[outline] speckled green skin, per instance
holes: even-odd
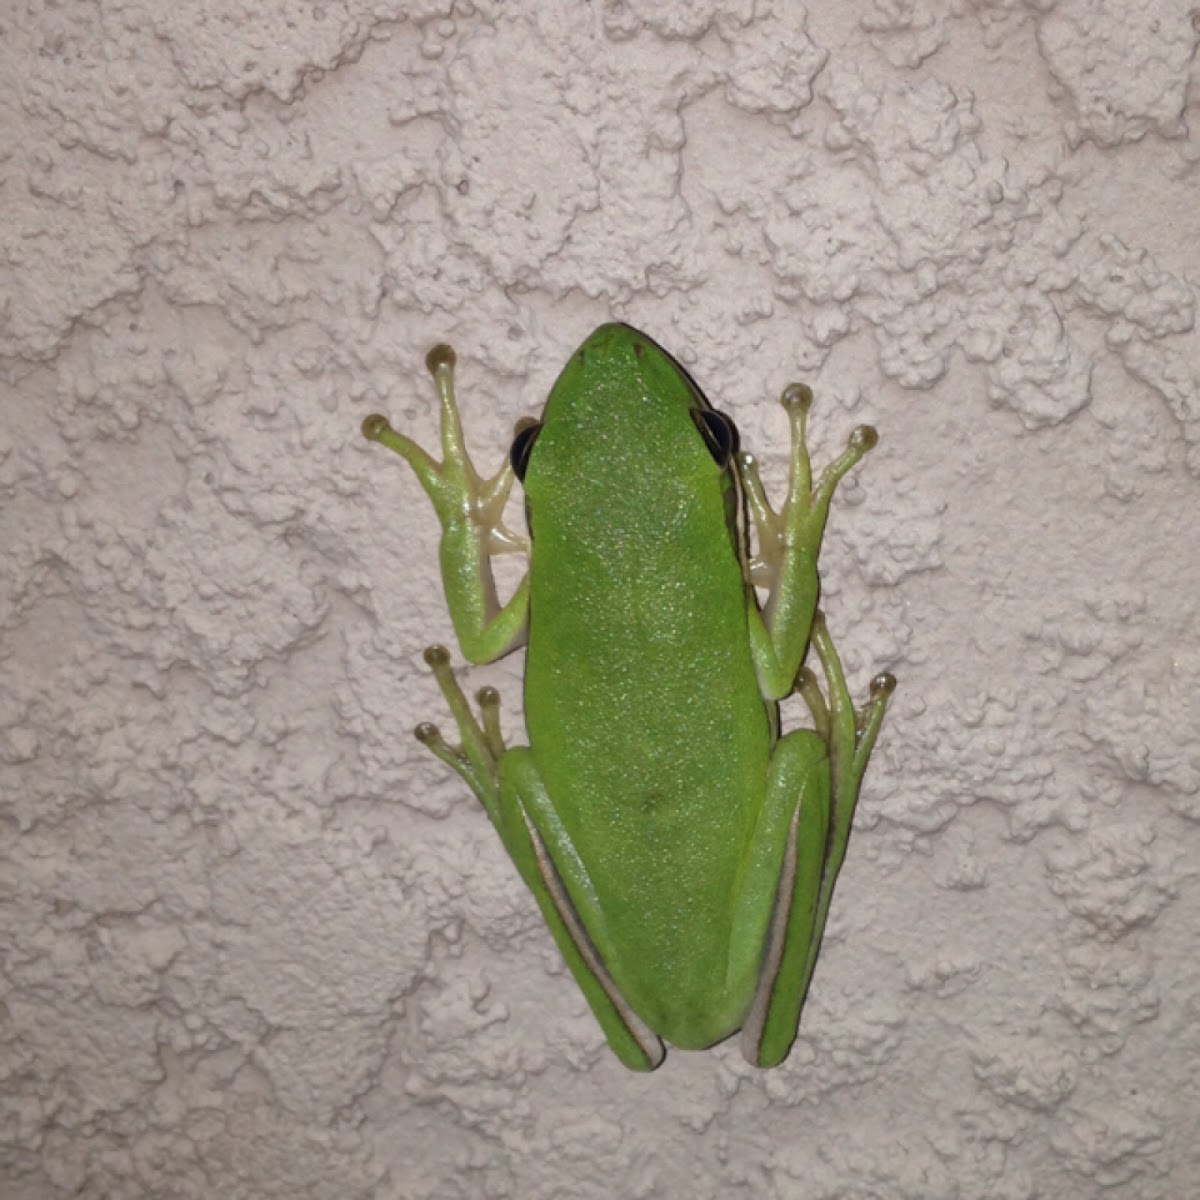
[[[588,929],[621,992],[651,1029],[682,1048],[704,1046],[739,1029],[755,987],[759,953],[779,870],[734,937],[735,897],[742,895],[767,781],[772,735],[751,655],[746,585],[728,512],[736,489],[731,472],[718,466],[688,413],[701,402],[685,378],[649,343],[617,325],[598,330],[572,358],[551,393],[525,479],[532,537],[529,647],[525,675],[525,712],[533,762],[587,877],[567,881],[575,902],[598,910]]]

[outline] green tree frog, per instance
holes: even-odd
[[[457,727],[461,745],[449,745],[431,723],[418,726],[415,736],[464,779],[488,813],[618,1058],[634,1070],[652,1070],[664,1059],[664,1041],[683,1049],[705,1048],[740,1030],[745,1058],[763,1068],[782,1062],[794,1040],[848,838],[859,788],[895,680],[885,673],[874,678],[868,703],[856,711],[818,605],[818,554],[835,485],[877,441],[870,426],[855,429],[844,452],[813,479],[804,433],[812,392],[793,384],[781,396],[791,427],[790,486],[781,511],[770,508],[753,457],[740,451],[733,422],[712,408],[684,369],[649,337],[624,324],[605,324],[574,352],[549,394],[541,421],[521,423],[503,469],[484,480],[467,454],[453,388],[454,352],[439,345],[426,358],[440,402],[441,463],[375,414],[363,422],[364,435],[398,453],[413,468],[441,523],[440,563],[446,599],[460,648],[469,661],[483,664],[527,643],[523,693],[528,746],[505,748],[495,689],[480,690],[476,718],[451,669],[448,651],[436,645],[425,652]],[[528,571],[503,605],[491,574],[494,555],[527,552]],[[795,690],[807,701],[816,728],[780,733],[778,702]],[[506,528],[501,514],[515,478],[524,486],[529,538]],[[812,646],[829,696],[803,661]]]

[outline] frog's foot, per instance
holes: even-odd
[[[878,673],[871,681],[869,698],[862,706],[855,707],[850,697],[841,664],[824,619],[824,614],[818,609],[813,620],[812,641],[822,666],[830,696],[828,705],[813,670],[805,666],[798,672],[795,690],[805,701],[813,717],[816,730],[829,746],[832,758],[842,757],[852,767],[856,793],[881,727],[888,703],[896,685],[896,678],[888,672]]]
[[[883,720],[889,700],[896,687],[896,677],[886,672],[878,674],[871,681],[869,699],[860,707],[854,707],[840,661],[822,614],[818,609],[812,626],[812,642],[822,666],[829,694],[829,704],[826,711],[811,672],[807,672],[811,685],[802,679],[800,689],[813,712],[814,720],[827,742],[836,773],[839,766],[848,770],[855,798]]]
[[[783,392],[780,401],[788,416],[791,435],[789,489],[783,506],[777,513],[767,500],[755,458],[747,452],[739,455],[740,472],[748,510],[755,530],[756,552],[749,562],[751,583],[775,591],[787,553],[799,551],[815,565],[834,492],[839,481],[877,444],[878,434],[872,426],[862,425],[853,429],[844,452],[825,467],[814,484],[807,442],[807,416],[813,402],[813,392],[804,384],[791,384]]]
[[[500,729],[499,694],[495,688],[483,687],[475,694],[481,720],[476,719],[450,665],[450,654],[444,646],[435,645],[426,649],[423,656],[433,672],[454,719],[461,741],[459,745],[449,745],[436,725],[423,721],[414,731],[417,739],[465,780],[495,822],[499,814],[499,760],[505,749]]]
[[[515,476],[508,460],[489,480],[480,476],[467,452],[454,387],[455,352],[449,345],[439,344],[426,355],[426,366],[431,373],[440,402],[440,436],[443,459],[440,463],[407,436],[396,431],[382,414],[372,414],[362,422],[362,435],[391,449],[409,463],[433,503],[444,528],[465,524],[476,530],[485,553],[528,552],[527,540],[509,529],[501,519]]]
[[[827,704],[813,673],[806,668],[798,676],[797,689],[808,704],[818,733],[824,740],[829,752],[832,795],[830,826],[830,855],[826,871],[829,878],[826,903],[843,856],[864,773],[883,721],[888,702],[896,686],[895,677],[888,673],[880,673],[872,680],[869,698],[863,706],[856,708],[850,695],[843,669],[822,613],[817,610],[812,627],[812,642],[822,667],[828,693]]]

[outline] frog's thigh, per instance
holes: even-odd
[[[748,1060],[766,1068],[783,1060],[795,1038],[804,996],[829,830],[831,789],[828,754],[824,741],[813,731],[801,730],[784,735],[774,749],[762,813],[739,905],[733,953],[755,954],[757,977],[755,998],[743,1027],[742,1050]],[[769,914],[764,938],[753,937],[754,915]]]
[[[564,881],[568,879],[577,896],[593,894],[588,875],[558,817],[530,750],[523,747],[506,752],[500,760],[500,834],[508,851],[534,895],[562,955],[595,1014],[614,1052],[629,1068],[648,1071],[658,1066],[665,1055],[661,1041],[631,1010],[605,968],[586,930],[586,919],[599,920],[598,913],[582,913],[573,905]]]

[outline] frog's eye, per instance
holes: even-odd
[[[731,419],[723,414],[712,409],[691,409],[692,419],[702,436],[714,460],[722,470],[727,468],[738,447],[738,435],[736,427]]]
[[[530,454],[534,443],[542,428],[541,423],[530,420],[529,422],[518,425],[509,453],[509,461],[516,476],[523,484],[525,477]]]

